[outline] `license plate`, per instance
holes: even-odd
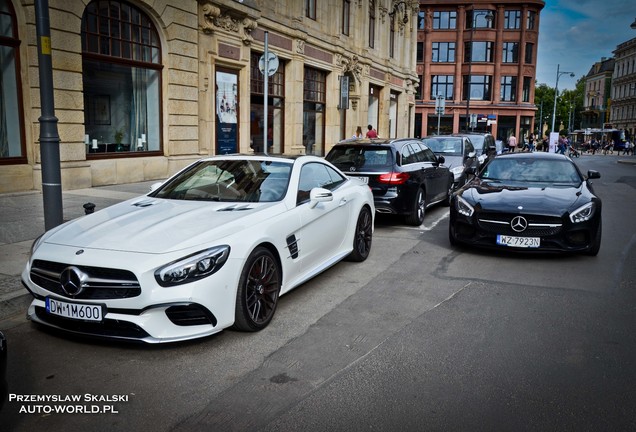
[[[71,303],[47,297],[46,300],[46,311],[50,314],[67,318],[86,321],[102,322],[103,318],[103,305],[98,305],[75,303]]]
[[[369,180],[369,177],[365,176],[351,176],[351,178],[359,179],[359,180],[365,184],[368,184]]]
[[[519,237],[515,236],[497,235],[497,244],[500,245],[513,247],[524,248],[536,248],[540,246],[540,237]]]

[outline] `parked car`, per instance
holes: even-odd
[[[352,139],[343,141],[334,145],[325,158],[351,177],[360,179],[368,184],[373,193],[375,208],[378,213],[404,215],[407,224],[417,226],[423,223],[426,208],[442,201],[448,206],[453,178],[448,168],[444,166],[444,157],[436,155],[418,139],[405,139]]]
[[[3,406],[7,399],[8,393],[7,370],[7,343],[5,335],[0,331],[0,412]]]
[[[457,136],[467,136],[470,140],[475,150],[476,154],[479,159],[480,164],[484,164],[489,156],[494,156],[497,154],[501,154],[503,149],[503,142],[497,143],[492,134],[488,133],[474,132],[463,132],[465,133],[453,134]]]
[[[316,156],[282,157],[228,155],[203,159],[190,165],[143,196],[120,203],[64,224],[47,232],[34,242],[31,256],[22,274],[22,281],[34,298],[28,310],[28,317],[35,322],[72,333],[153,343],[178,341],[211,335],[229,327],[244,331],[257,331],[267,326],[274,315],[279,297],[343,259],[364,261],[371,249],[375,212],[372,194],[365,183],[347,177],[330,163]]]
[[[462,244],[509,250],[577,252],[595,256],[600,250],[602,231],[601,213],[602,207],[601,199],[594,193],[590,179],[600,178],[598,171],[590,170],[585,177],[570,158],[560,154],[540,152],[530,153],[505,153],[489,161],[475,178],[453,195],[450,210],[449,237],[451,245]]]
[[[423,138],[422,142],[438,156],[444,157],[446,166],[448,166],[454,177],[453,186],[453,190],[455,190],[467,182],[469,177],[467,171],[467,167],[479,168],[480,164],[473,146],[469,138],[461,135],[449,135],[447,136],[434,136]]]

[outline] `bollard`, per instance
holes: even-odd
[[[89,203],[85,203],[83,206],[85,213],[86,214],[90,214],[94,213],[94,212],[96,205],[92,203],[88,202]]]

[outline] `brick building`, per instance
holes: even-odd
[[[417,43],[417,73],[421,85],[416,96],[415,134],[421,136],[437,133],[438,119],[435,108],[438,95],[445,100],[445,113],[439,119],[441,133],[459,132],[468,129],[478,131],[490,131],[499,139],[505,140],[512,132],[523,140],[529,131],[538,130],[534,125],[535,112],[534,97],[540,13],[546,2],[539,0],[474,1],[464,0],[446,1],[420,0]]]

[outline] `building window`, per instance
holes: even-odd
[[[342,19],[342,34],[347,35],[351,34],[350,33],[350,16],[351,4],[351,0],[343,0]]]
[[[89,2],[82,17],[82,47],[85,135],[88,154],[124,152],[157,152],[161,150],[161,117],[160,112],[161,66],[161,48],[158,34],[149,17],[139,9],[127,3],[113,0]]]
[[[424,43],[422,42],[417,42],[416,49],[416,62],[418,63],[422,63],[424,60]]]
[[[536,12],[532,11],[528,11],[527,14],[526,26],[528,30],[533,30],[535,29],[536,21]]]
[[[267,130],[268,150],[277,154],[281,154],[285,152],[284,144],[285,66],[281,63],[275,73],[268,78],[268,121]],[[251,95],[250,112],[250,146],[256,152],[264,151],[263,141],[265,136],[264,113],[264,76],[259,69],[259,61],[262,53],[252,52],[250,64],[250,91]]]
[[[531,77],[524,77],[523,80],[522,98],[522,102],[530,102],[530,95],[532,79]]]
[[[487,10],[467,10],[466,13],[466,29],[472,29],[474,24],[474,29],[480,29],[493,28],[494,19],[488,19],[485,17],[492,17],[494,12]]]
[[[424,30],[426,21],[425,20],[425,12],[423,11],[418,11],[418,30]]]
[[[313,20],[316,20],[316,0],[305,0],[305,16]]]
[[[436,63],[443,62],[455,62],[455,42],[432,42],[432,62]]]
[[[521,25],[521,11],[517,10],[508,10],[504,12],[504,29],[520,29]]]
[[[433,14],[433,29],[439,30],[442,29],[456,29],[457,19],[457,12],[453,11],[434,11]]]
[[[531,64],[533,63],[534,55],[534,44],[532,43],[526,43],[525,50],[525,56],[524,60],[525,64]]]
[[[369,46],[370,48],[374,48],[375,33],[375,22],[376,18],[375,7],[375,1],[373,0],[369,2],[369,29],[368,27],[369,35]]]
[[[304,72],[303,113],[303,143],[306,154],[324,155],[324,143],[326,92],[326,72],[321,71],[310,67],[305,67]]]
[[[23,129],[23,113],[21,97],[21,85],[19,67],[19,48],[20,42],[17,31],[16,17],[10,1],[0,0],[0,138],[0,164],[26,163],[26,153]]]
[[[502,63],[518,63],[518,42],[503,42],[503,48]]]
[[[493,42],[472,42],[472,51],[471,49],[470,42],[465,42],[465,48],[464,63],[473,62],[493,62]]]
[[[473,75],[469,77],[464,75],[463,100],[466,100],[467,95],[470,94],[470,99],[480,101],[491,101],[491,84],[492,78],[491,76],[477,75]]]
[[[516,101],[517,81],[517,76],[501,76],[501,90],[500,97],[501,101],[512,102]]]
[[[454,75],[433,75],[431,81],[431,94],[430,96],[431,100],[436,99],[437,95],[442,95],[447,100],[453,100]]]

